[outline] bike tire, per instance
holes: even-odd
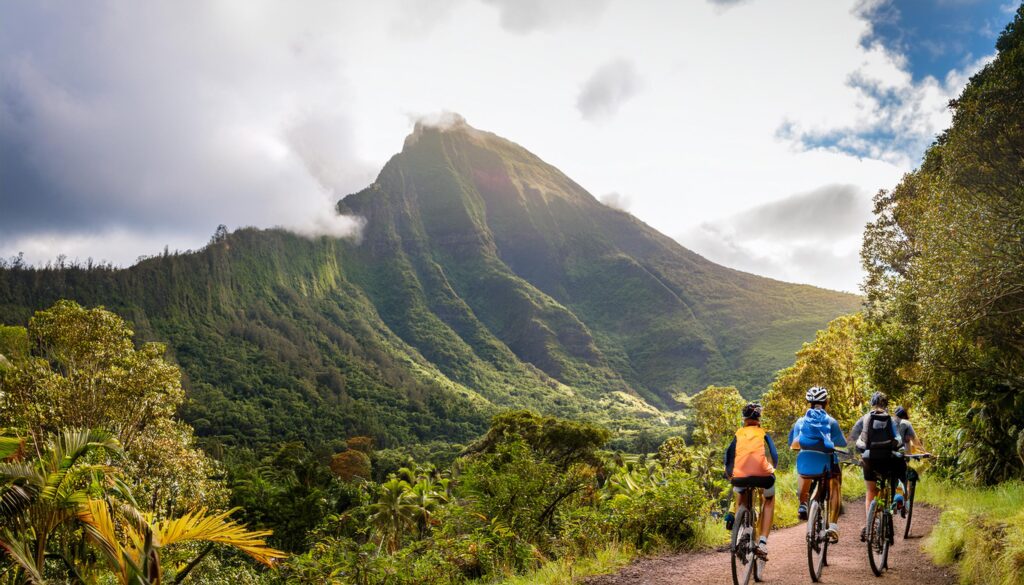
[[[884,513],[878,499],[871,502],[868,514],[867,537],[867,548],[869,564],[874,576],[881,577],[884,569],[888,550],[885,534],[885,528]]]
[[[744,505],[737,509],[734,521],[730,552],[733,581],[734,585],[748,585],[753,572],[754,558],[753,548],[756,544],[753,540],[753,528],[749,511]]]
[[[888,559],[890,547],[894,542],[895,536],[893,515],[890,513],[882,514],[885,527],[885,543],[883,549],[883,569],[888,569]]]
[[[828,544],[828,538],[824,534],[825,527],[822,507],[817,500],[813,500],[808,511],[807,535],[806,533],[808,568],[812,582],[818,582],[822,576]]]
[[[905,505],[906,507],[906,517],[904,533],[904,539],[910,538],[912,520],[914,508],[914,499],[917,481],[910,481],[907,492]]]

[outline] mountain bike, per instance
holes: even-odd
[[[931,457],[931,454],[920,454],[918,455],[906,455],[905,458],[908,459],[907,480],[907,484],[905,487],[905,526],[903,538],[906,539],[910,537],[911,525],[913,515],[914,503],[914,498],[916,490],[916,486],[919,479],[919,475],[917,471],[909,466],[910,460],[918,460]]]
[[[831,476],[828,472],[812,478],[808,511],[807,516],[807,531],[806,535],[808,568],[813,582],[818,582],[821,578],[824,567],[828,565],[827,556],[829,545],[833,542],[828,533],[829,523],[829,515],[833,495],[831,491]],[[844,460],[840,464],[851,465],[857,465],[849,461]],[[849,454],[844,451],[836,449],[836,453],[843,454]]]
[[[762,581],[765,561],[757,556],[755,552],[759,538],[758,514],[763,506],[763,488],[745,487],[741,493],[740,503],[737,509],[733,525],[730,550],[733,581],[734,585],[747,585],[750,581],[751,577],[758,582]]]
[[[875,499],[871,502],[867,516],[867,531],[866,538],[869,563],[873,573],[880,577],[888,567],[888,556],[889,550],[894,541],[893,512],[895,508],[894,497],[894,490],[898,480],[896,475],[892,470],[884,474],[876,474],[875,479],[878,493]],[[895,453],[894,459],[901,454]]]

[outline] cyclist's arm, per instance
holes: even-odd
[[[834,418],[831,422],[831,439],[836,447],[844,447],[848,445],[846,438],[842,432],[838,422]]]
[[[803,419],[799,418],[794,424],[789,433],[788,442],[790,449],[795,450],[799,450],[799,444],[797,440],[799,434],[798,429]]]
[[[732,477],[735,458],[736,446],[736,440],[734,437],[726,451],[724,456],[725,470],[725,474],[726,478],[731,479]]]
[[[770,435],[765,434],[765,441],[767,444],[772,460],[773,467],[778,465],[778,453],[775,445]]]
[[[856,422],[854,426],[851,430],[849,437],[849,444],[857,445],[858,449],[862,449],[857,443],[863,431],[864,418],[862,417]]]

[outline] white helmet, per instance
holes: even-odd
[[[812,403],[823,403],[828,400],[828,392],[826,388],[821,386],[813,386],[807,390],[805,397],[807,402]]]

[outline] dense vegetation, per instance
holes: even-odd
[[[952,102],[953,124],[929,149],[919,169],[905,176],[895,189],[877,194],[876,219],[866,230],[862,255],[868,275],[865,287],[868,299],[867,368],[871,383],[925,406],[949,427],[946,455],[955,459],[950,468],[975,481],[992,482],[1024,477],[1024,226],[1024,7],[997,41],[998,57],[973,77],[960,97]]]
[[[678,394],[691,395],[710,383],[737,385],[748,397],[759,393],[799,346],[828,320],[857,308],[857,297],[757,277],[717,266],[679,246],[628,214],[603,205],[560,172],[513,143],[461,124],[445,130],[420,126],[367,190],[343,199],[338,208],[368,220],[361,240],[307,239],[278,230],[220,230],[202,251],[145,258],[129,269],[57,263],[48,267],[27,267],[15,258],[0,269],[0,324],[25,325],[32,313],[63,299],[104,306],[128,320],[142,340],[167,342],[171,358],[182,367],[187,398],[179,413],[206,443],[269,449],[284,440],[335,450],[346,436],[373,436],[378,447],[389,448],[438,440],[465,444],[486,430],[490,416],[504,408],[522,408],[604,424],[615,420],[620,446],[654,449],[649,433],[677,425]]]

